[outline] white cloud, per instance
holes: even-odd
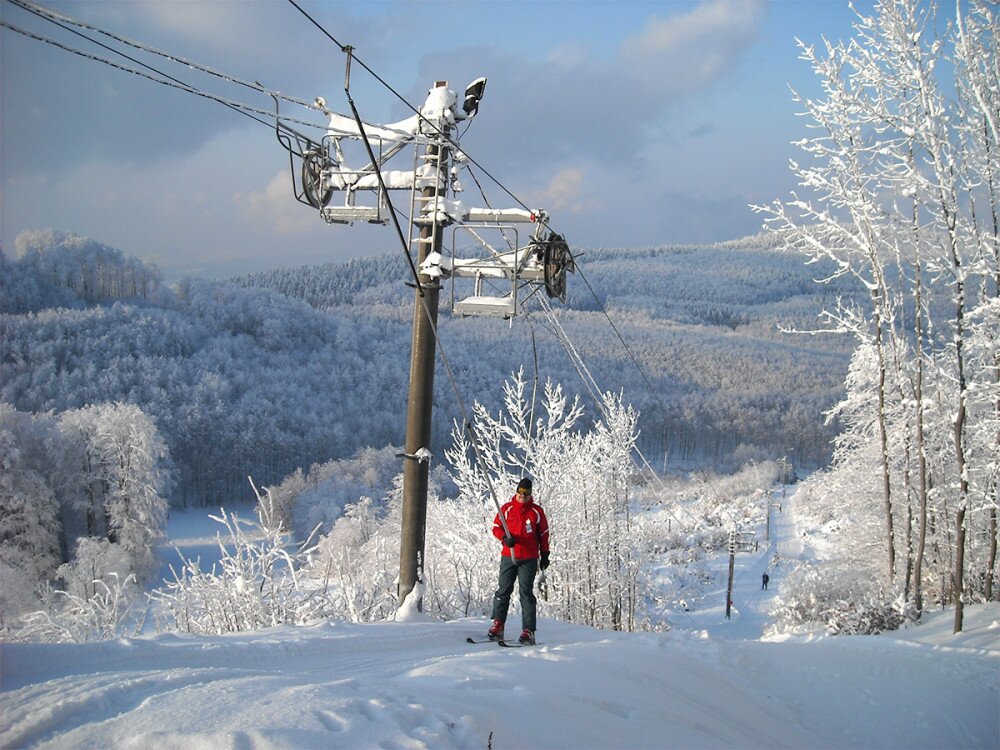
[[[755,39],[766,12],[764,3],[746,0],[712,0],[697,6],[688,12],[663,18],[651,17],[642,31],[627,40],[622,47],[621,61],[634,75],[661,93],[682,93],[709,85],[736,62],[737,57]]]
[[[146,13],[153,23],[167,30],[191,39],[204,40],[219,39],[220,35],[226,35],[241,25],[241,17],[246,17],[247,7],[238,3],[215,2],[211,3],[171,2],[143,2],[139,10]]]
[[[323,223],[317,211],[311,211],[295,201],[292,190],[291,177],[287,170],[282,170],[269,181],[263,190],[234,193],[231,199],[238,215],[250,225],[265,231],[283,235],[303,234],[314,230]]]
[[[543,208],[551,214],[555,212],[561,212],[580,213],[595,208],[597,203],[594,197],[595,193],[593,182],[588,182],[586,169],[579,167],[560,169],[545,187],[533,194],[531,205]]]

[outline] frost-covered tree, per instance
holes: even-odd
[[[131,563],[130,570],[142,584],[155,569],[157,548],[164,535],[167,505],[165,497],[170,488],[171,474],[167,449],[153,421],[133,404],[116,403],[96,405],[65,413],[60,417],[59,428],[65,439],[76,447],[63,457],[65,486],[72,506],[85,515],[88,536],[102,535],[125,551]]]
[[[89,537],[82,537],[77,540],[71,561],[59,567],[57,575],[63,591],[82,600],[90,599],[98,593],[100,582],[110,585],[119,582],[124,585],[128,582],[135,583],[135,577],[132,571],[132,561],[128,553],[122,546],[110,542],[107,538]]]
[[[875,398],[877,438],[855,430],[853,452],[842,440],[835,470],[871,455],[868,439],[880,444],[884,530],[882,542],[889,555],[882,588],[891,592],[898,585],[920,610],[927,576],[938,579],[945,560],[952,570],[939,590],[955,604],[955,630],[961,630],[963,602],[983,596],[996,563],[995,553],[969,549],[968,539],[997,535],[980,524],[990,513],[969,513],[991,506],[987,455],[972,444],[996,409],[973,408],[973,383],[989,379],[991,364],[971,356],[972,289],[987,289],[997,273],[997,95],[998,24],[995,3],[957,4],[955,23],[944,27],[936,3],[913,0],[884,0],[871,15],[859,14],[851,42],[801,46],[823,85],[822,97],[798,99],[816,132],[801,143],[810,161],[792,165],[806,192],[766,210],[788,246],[838,263],[836,275],[854,275],[871,291],[868,310],[838,306],[830,317],[843,328],[856,332],[860,347],[872,347],[878,372],[867,388],[849,389],[848,399],[860,400],[838,411],[862,415],[864,402]],[[932,571],[925,571],[925,545],[932,544]],[[895,563],[901,550],[905,566]],[[969,564],[976,573],[967,579]]]
[[[473,409],[479,451],[474,451],[467,433],[456,428],[453,447],[448,451],[467,519],[478,525],[468,543],[480,550],[478,563],[490,570],[496,567],[497,549],[490,531],[496,509],[492,498],[496,492],[504,493],[497,502],[505,502],[521,475],[534,477],[535,496],[549,516],[553,563],[548,572],[541,610],[555,617],[609,628],[630,630],[643,626],[641,564],[644,556],[631,527],[630,505],[631,453],[635,446],[637,413],[612,394],[603,395],[600,417],[589,432],[577,427],[584,411],[578,399],[570,399],[561,387],[547,381],[538,405],[532,405],[523,371],[519,371],[505,384],[504,411],[493,416],[478,402]],[[478,607],[484,612],[492,586],[488,586]]]
[[[54,574],[61,561],[60,540],[62,534],[58,501],[53,487],[48,447],[56,437],[51,419],[18,412],[9,405],[0,403],[0,579],[0,627],[5,625],[24,611],[38,605],[38,592]]]
[[[171,479],[166,447],[153,422],[137,406],[129,404],[114,404],[104,409],[98,417],[97,445],[104,464],[105,505],[110,540],[123,548],[132,561],[132,571],[140,582],[145,582],[155,569],[157,550],[165,532],[167,503],[166,498]]]

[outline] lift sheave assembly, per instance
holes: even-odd
[[[545,210],[477,208],[468,206],[456,197],[463,192],[460,175],[470,164],[452,133],[456,125],[477,115],[487,80],[481,77],[467,86],[460,108],[456,94],[443,81],[436,84],[415,116],[387,125],[369,124],[331,111],[321,97],[315,104],[328,118],[327,130],[318,143],[277,119],[276,138],[288,152],[295,198],[318,212],[328,224],[389,223],[392,206],[388,191],[410,191],[410,206],[407,238],[408,250],[423,277],[432,283],[449,282],[451,311],[455,314],[513,317],[530,297],[543,289],[548,297],[566,301],[567,273],[576,270],[567,240],[549,229]],[[411,146],[412,162],[406,170],[388,170],[388,162]]]

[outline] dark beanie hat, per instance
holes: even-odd
[[[529,493],[532,491],[532,480],[526,477],[521,480],[517,486],[518,491],[523,488]]]

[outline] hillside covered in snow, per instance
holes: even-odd
[[[3,644],[0,745],[6,748],[268,748],[626,748],[995,748],[1000,738],[1000,604],[970,606],[964,632],[952,635],[950,610],[927,613],[922,624],[879,636],[767,635],[770,608],[780,599],[783,569],[817,551],[805,544],[792,496],[775,515],[771,544],[737,556],[732,617],[724,619],[725,555],[713,560],[717,576],[699,605],[672,614],[673,631],[652,633],[610,632],[548,619],[542,604],[538,647],[517,649],[467,644],[464,638],[486,630],[482,617],[436,622],[421,619],[363,624],[333,621],[208,637],[169,632],[91,644]],[[202,513],[174,513],[170,544],[211,563],[215,531]],[[762,570],[773,575],[767,592],[760,589]]]

